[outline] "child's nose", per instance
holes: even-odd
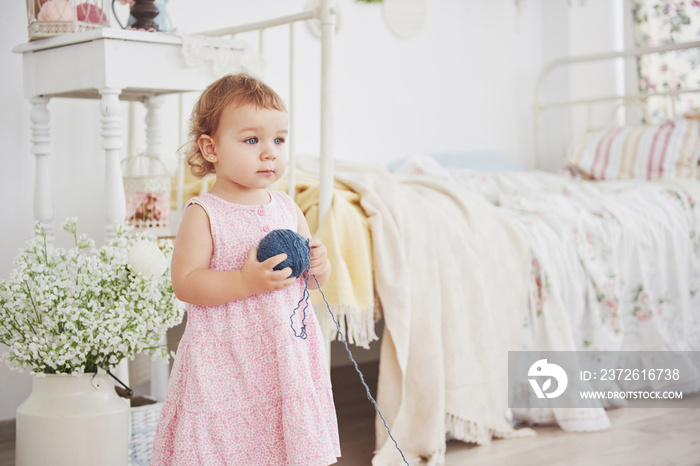
[[[274,160],[277,158],[276,147],[272,144],[266,144],[262,146],[261,158],[264,160]]]

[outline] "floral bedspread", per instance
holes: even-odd
[[[423,173],[480,194],[490,202],[505,209],[527,237],[531,248],[530,301],[524,324],[523,350],[656,351],[654,350],[700,351],[700,197],[679,185],[667,182],[618,181],[590,182],[562,175],[535,171],[485,174],[466,170],[445,169],[429,158],[413,158],[399,170],[408,173]],[[609,422],[602,405],[600,409],[521,410],[514,413],[517,418],[534,422],[556,422],[566,430],[595,430],[607,427]]]
[[[541,172],[492,175],[488,181],[500,187],[498,197],[492,201],[512,213],[530,240],[533,259],[531,271],[531,307],[526,326],[530,331],[524,345],[528,349],[540,349],[544,342],[537,333],[546,331],[541,321],[559,314],[566,321],[548,323],[570,329],[573,350],[694,350],[700,338],[698,312],[700,302],[700,207],[690,193],[672,185],[648,182],[615,182],[593,183]],[[468,184],[470,177],[483,176],[460,172],[454,177]]]

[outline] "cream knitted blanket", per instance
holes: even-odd
[[[382,305],[385,327],[381,349],[378,404],[399,445],[411,463],[438,464],[444,462],[447,434],[464,441],[487,445],[492,439],[534,434],[528,429],[517,431],[512,428],[508,408],[507,351],[521,349],[521,330],[528,298],[529,248],[525,237],[494,206],[462,190],[442,186],[423,178],[399,180],[382,168],[355,167],[336,162],[336,176],[361,196],[361,204],[368,217],[372,234],[376,291]],[[402,464],[401,458],[387,434],[381,420],[377,419],[377,451],[372,465]]]

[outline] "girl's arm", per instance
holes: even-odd
[[[310,273],[315,275],[320,286],[324,286],[331,274],[331,265],[327,255],[327,250],[319,238],[312,238],[308,224],[302,212],[297,205],[298,225],[298,233],[307,238],[311,238],[309,244],[311,248],[310,255]],[[309,284],[309,289],[317,289],[318,287],[315,280],[310,277]]]
[[[185,210],[178,232],[172,257],[171,274],[173,289],[178,299],[188,303],[205,306],[213,306],[245,298],[252,295],[282,289],[294,283],[295,277],[288,278],[292,272],[289,267],[275,272],[273,268],[286,259],[286,254],[281,254],[270,258],[261,263],[257,259],[257,247],[251,248],[242,269],[230,271],[218,271],[208,270],[213,249],[212,238],[207,214],[201,206],[194,204]]]

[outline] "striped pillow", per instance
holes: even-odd
[[[677,119],[667,121],[661,124],[624,127],[617,127],[590,133],[572,146],[566,164],[586,178],[598,180],[611,179],[644,179],[649,180],[661,178],[697,178],[700,174],[700,120]]]

